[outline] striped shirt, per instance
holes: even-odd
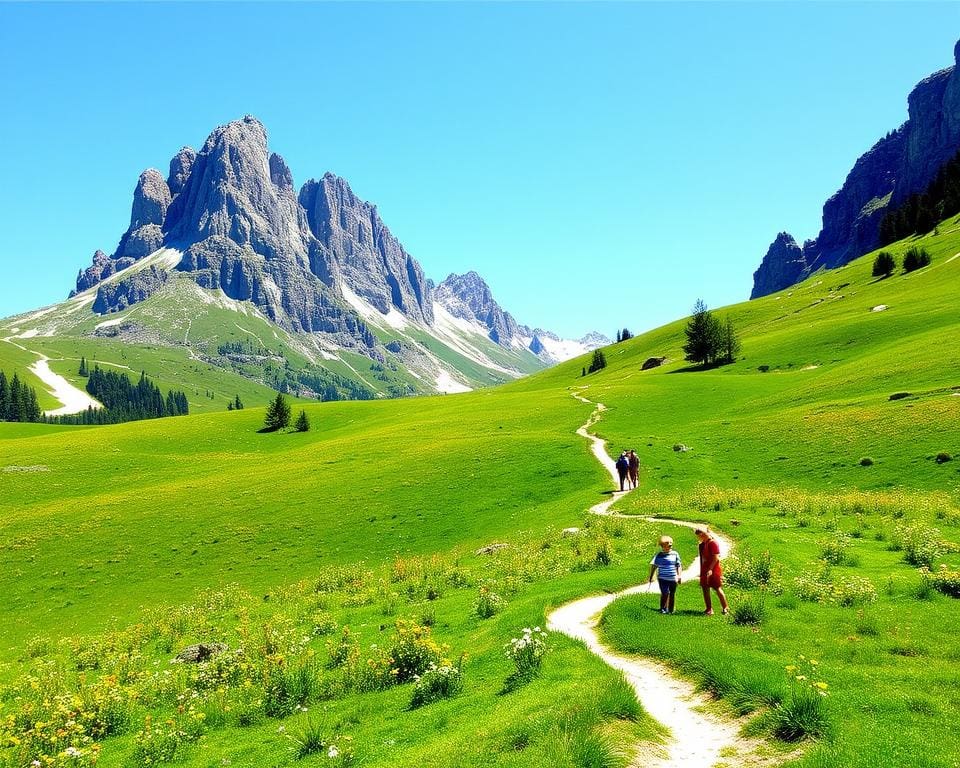
[[[658,579],[669,581],[678,581],[683,568],[681,559],[678,553],[672,549],[666,552],[661,550],[655,555],[650,564],[656,566],[658,570]]]

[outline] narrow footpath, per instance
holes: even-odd
[[[739,725],[734,721],[707,714],[701,710],[709,699],[696,691],[692,683],[677,677],[668,666],[648,659],[618,654],[601,643],[595,628],[600,615],[608,605],[621,596],[659,591],[657,586],[644,583],[613,594],[604,594],[586,597],[567,604],[550,612],[547,622],[548,628],[584,642],[588,649],[613,668],[622,671],[646,711],[654,718],[671,730],[671,735],[661,754],[642,754],[634,764],[638,768],[711,768],[718,765],[755,765],[760,762],[753,754],[758,744],[739,735]],[[595,410],[577,433],[590,441],[593,454],[609,472],[617,487],[619,483],[614,461],[606,454],[605,441],[589,433],[606,408],[597,402]],[[609,499],[590,508],[592,514],[637,518],[609,512],[609,507],[627,492],[615,491]],[[699,561],[695,559],[684,573],[684,584],[699,582]],[[695,528],[695,523],[658,518],[640,518],[647,520]],[[715,534],[724,557],[730,550],[731,542]],[[573,397],[585,403],[594,404],[576,392]],[[721,621],[720,615],[704,620]]]

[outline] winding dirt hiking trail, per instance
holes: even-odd
[[[85,411],[89,407],[96,409],[102,408],[101,403],[91,397],[86,391],[79,389],[62,376],[54,372],[49,366],[50,358],[13,341],[14,337],[7,337],[2,339],[24,351],[37,356],[38,360],[29,366],[29,370],[48,387],[49,393],[63,404],[60,408],[44,411],[47,416],[70,415]]]
[[[701,712],[709,698],[698,693],[690,682],[677,678],[667,666],[647,659],[619,654],[601,644],[596,629],[599,616],[610,603],[624,595],[659,592],[655,585],[641,584],[616,593],[591,596],[574,601],[552,611],[547,618],[548,628],[584,642],[588,649],[613,668],[623,672],[645,710],[672,732],[663,755],[640,754],[634,766],[648,768],[712,768],[729,759],[731,765],[756,764],[760,762],[754,753],[759,744],[739,736],[739,724]],[[605,442],[588,431],[602,415],[606,407],[597,402],[594,412],[577,433],[590,441],[593,454],[610,473],[612,479],[618,486],[619,480],[614,463],[606,453]],[[615,491],[608,499],[589,509],[594,514],[620,516],[609,512],[609,506],[629,491]],[[698,583],[699,561],[695,559],[684,573],[684,582]],[[641,518],[693,528],[693,523],[659,518]],[[730,549],[730,541],[715,534],[724,556]],[[575,392],[574,398],[588,404],[592,402]],[[704,621],[719,620],[719,616],[711,618],[704,617]]]

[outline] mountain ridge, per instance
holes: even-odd
[[[350,352],[368,359],[383,387],[350,363],[345,372],[376,394],[394,395],[438,391],[460,391],[513,378],[598,346],[600,336],[548,346],[498,305],[485,281],[476,273],[454,293],[445,282],[436,286],[383,221],[375,205],[356,196],[347,180],[329,172],[306,181],[298,190],[284,157],[269,149],[265,126],[251,115],[215,128],[198,151],[184,145],[171,159],[166,177],[154,167],[142,171],[134,188],[129,224],[111,255],[97,249],[89,266],[81,270],[65,306],[22,331],[53,336],[64,331],[100,335],[108,324],[112,337],[137,343],[146,338],[167,344],[189,346],[191,331],[171,333],[159,318],[167,316],[169,326],[196,328],[190,317],[170,319],[172,304],[182,312],[204,311],[203,306],[235,307],[231,302],[247,303],[284,331],[283,342],[306,356],[308,365],[325,368],[330,360]],[[215,358],[211,348],[222,346],[222,333],[208,330],[207,348],[199,355]],[[125,313],[124,322],[89,324],[88,312],[103,316]],[[197,295],[185,289],[184,279],[213,294],[196,304]],[[450,310],[442,323],[437,319],[437,306]],[[311,385],[301,391],[308,396],[317,388]]]
[[[750,298],[758,298],[790,286],[819,269],[841,266],[879,246],[880,225],[885,213],[894,209],[912,195],[923,191],[941,169],[960,149],[960,44],[959,40],[954,47],[955,63],[922,79],[908,94],[908,118],[903,124],[882,138],[857,159],[840,189],[824,203],[820,234],[798,246],[790,233],[780,233],[771,245],[754,274],[754,283]]]

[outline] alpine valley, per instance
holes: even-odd
[[[275,389],[312,400],[364,399],[465,391],[514,379],[610,342],[598,333],[573,342],[545,330],[521,325],[497,303],[485,281],[476,273],[452,274],[436,285],[382,221],[376,206],[357,197],[346,180],[330,173],[304,183],[298,193],[285,159],[269,151],[266,130],[256,118],[249,116],[214,129],[198,152],[185,146],[172,158],[167,176],[153,168],[143,171],[135,187],[129,227],[111,254],[98,250],[77,277],[75,290],[61,303],[0,321],[2,358],[44,380],[39,364],[66,378],[75,377],[81,357],[100,365],[144,371],[162,385],[186,389],[193,410],[222,410],[236,397],[263,404]],[[50,412],[70,411],[53,396],[40,392],[41,405]]]

